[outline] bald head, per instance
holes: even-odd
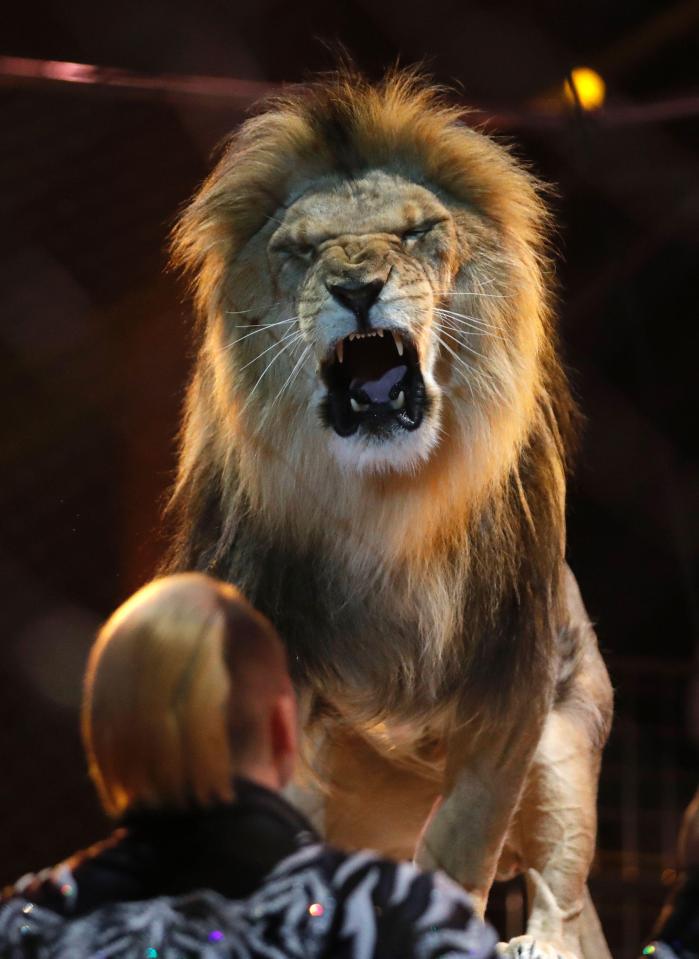
[[[287,673],[284,648],[270,623],[252,608],[235,588],[194,572],[158,579],[136,593],[114,613],[100,632],[89,658],[83,701],[83,732],[91,771],[106,811],[115,816],[137,807],[185,807],[233,800],[232,778],[236,774],[255,779],[273,788],[280,788],[291,773],[295,751],[295,701]]]
[[[224,658],[233,687],[230,698],[229,735],[237,773],[249,775],[252,767],[274,758],[269,754],[274,745],[273,737],[269,736],[268,721],[281,697],[293,697],[293,691],[287,668],[286,652],[276,632],[267,619],[258,612],[231,586],[218,584],[225,597],[222,603],[226,626],[226,639],[224,645]]]

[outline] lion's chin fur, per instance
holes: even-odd
[[[412,432],[396,432],[389,440],[378,440],[359,434],[348,437],[341,437],[334,432],[329,435],[328,444],[330,451],[341,470],[362,475],[399,473],[414,474],[428,461],[439,441],[439,430],[434,413],[428,421],[424,421],[418,429]]]

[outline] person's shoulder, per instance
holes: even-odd
[[[69,913],[75,896],[75,882],[68,860],[52,867],[48,867],[36,873],[27,873],[11,885],[5,887],[0,894],[0,906],[14,904],[17,908],[25,906],[28,912],[32,905],[40,905],[60,914]]]
[[[57,864],[43,869],[35,873],[27,873],[14,883],[2,889],[0,893],[0,904],[16,901],[29,903],[47,908],[61,915],[70,916],[81,910],[78,899],[89,899],[90,873],[94,873],[93,864],[108,864],[111,858],[115,858],[119,846],[125,835],[125,830],[117,830],[111,836],[75,853]]]
[[[145,900],[105,903],[90,912],[75,917],[63,915],[43,905],[13,897],[0,906],[0,956],[11,956],[15,959],[34,959],[38,956],[64,957],[68,959],[92,959],[97,956],[112,956],[115,943],[119,944],[119,955],[130,956],[143,955],[143,943],[149,943],[149,951],[165,959],[176,959],[184,953],[200,956],[204,952],[213,959],[230,959],[232,942],[250,947],[260,927],[260,918],[251,919],[245,913],[245,902],[228,900],[216,892],[204,889],[176,897],[161,896]]]

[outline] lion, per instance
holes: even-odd
[[[417,73],[394,71],[377,85],[345,71],[272,98],[232,136],[213,171],[179,219],[174,236],[174,262],[192,276],[201,339],[182,426],[179,470],[171,504],[178,525],[166,569],[201,569],[237,584],[283,635],[303,708],[307,773],[299,778],[293,796],[331,842],[349,848],[371,847],[446,872],[468,889],[482,914],[494,879],[523,871],[529,888],[527,932],[503,947],[509,956],[609,956],[585,885],[595,846],[597,777],[612,712],[610,682],[565,555],[565,469],[575,434],[575,410],[558,355],[552,303],[551,224],[541,183],[504,147],[468,123],[469,116]]]

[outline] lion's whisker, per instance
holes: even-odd
[[[468,387],[472,397],[475,401],[475,395],[470,377],[465,374],[473,372],[468,364],[464,362],[448,344],[440,337],[438,333],[434,333],[436,338],[442,347],[450,353],[459,366],[463,367],[463,370],[457,369],[457,375],[461,377]]]
[[[440,318],[440,322],[447,325],[452,329],[456,331],[464,330],[472,333],[476,333],[479,335],[492,337],[507,342],[505,337],[491,330],[482,328],[460,318],[450,316],[442,311],[434,310]]]
[[[465,290],[467,291],[447,290],[434,291],[440,295],[449,297],[454,296],[470,296],[488,298],[511,298],[511,294],[491,293],[481,291]]]
[[[299,316],[295,316],[288,319],[278,321],[274,323],[254,324],[236,325],[234,329],[253,329],[254,327],[255,332],[262,332],[266,329],[290,323],[297,320]]]
[[[268,324],[263,327],[256,328],[250,333],[245,334],[234,339],[225,346],[221,348],[220,352],[226,352],[233,349],[237,345],[250,336],[268,330],[271,326],[282,325],[281,323],[278,324]],[[291,320],[282,322],[286,324],[293,322],[298,318],[291,318]],[[286,331],[289,333],[292,331]]]
[[[467,319],[462,316],[456,316],[441,312],[438,313],[439,321],[451,326],[452,329],[458,329],[481,335],[500,339],[507,343],[507,339],[501,333],[497,332],[495,326],[485,326],[481,325],[469,318]]]
[[[436,337],[439,342],[469,374],[473,374],[475,372],[475,368],[464,358],[459,356],[452,346],[449,345],[440,335],[436,333]],[[446,334],[446,331],[442,330],[442,333]]]
[[[286,385],[286,390],[289,391],[293,385],[296,379],[298,379],[300,374],[304,369],[304,365],[306,360],[312,351],[312,347],[308,345],[303,352],[301,356],[295,372],[292,377],[290,382]]]
[[[437,307],[435,311],[451,317],[469,321],[475,324],[484,326],[486,328],[494,328],[494,325],[488,320],[480,317],[476,317],[441,307]]]
[[[467,345],[465,342],[446,330],[442,326],[441,332],[462,347],[472,354],[484,360],[488,359],[485,355]]]
[[[270,405],[271,409],[287,388],[290,388],[293,380],[300,370],[301,366],[311,349],[311,345],[309,343],[303,350],[292,369],[291,372]]]
[[[239,315],[251,312],[258,310],[258,307],[251,307],[246,309],[236,310],[228,310],[224,311],[224,315]],[[275,306],[279,305],[280,301],[275,301],[270,303],[268,307],[270,309]]]
[[[278,340],[276,340],[272,344],[258,354],[241,368],[241,372],[254,363],[271,350],[292,337],[292,343],[303,335],[301,331],[295,330],[290,330]]]
[[[496,329],[494,325],[484,321],[478,321],[477,318],[473,318],[462,314],[457,314],[452,311],[445,311],[437,308],[434,312],[438,315],[445,317],[455,322],[470,326],[476,329],[481,329],[485,331]]]
[[[293,339],[288,343],[280,348],[276,354],[274,355],[260,375],[250,392],[242,408],[241,412],[246,409],[252,396],[267,372],[276,360],[288,349],[296,343],[302,334],[298,333],[296,338]],[[281,345],[281,340],[278,344],[274,345]]]
[[[287,388],[288,390],[292,386],[295,379],[298,378],[299,374],[303,369],[303,364],[312,350],[312,346],[309,344],[304,350],[301,356],[300,360],[299,367],[292,381],[288,384]]]
[[[449,351],[452,355],[470,374],[470,380],[476,379],[485,384],[483,388],[488,391],[495,393],[504,403],[507,401],[500,390],[494,377],[486,371],[480,368],[473,367],[467,363],[454,352],[450,346],[446,343],[436,334],[437,338],[443,347]],[[442,328],[441,331],[444,335],[449,337],[460,346],[468,349],[465,344]]]
[[[476,333],[480,336],[491,336],[501,340],[505,339],[500,334],[476,325],[475,323],[471,323],[467,320],[462,320],[455,316],[449,316],[445,313],[438,314],[440,323],[445,323],[454,330],[466,331],[470,333]]]
[[[261,327],[257,327],[250,332],[236,338],[223,349],[228,350],[233,348],[237,344],[249,337],[280,325],[287,325],[296,321],[299,317],[293,317],[288,320],[280,321],[278,323],[270,324],[266,324]],[[248,327],[240,327],[244,329]]]

